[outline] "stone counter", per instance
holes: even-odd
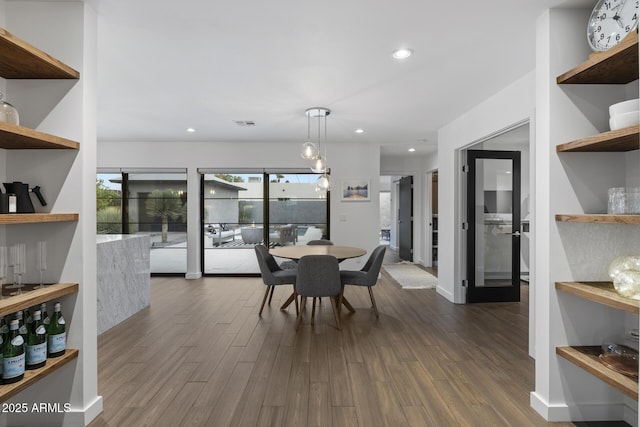
[[[101,334],[134,314],[150,305],[150,243],[148,235],[97,235],[97,314],[98,334]]]

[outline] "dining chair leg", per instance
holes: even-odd
[[[259,315],[260,317],[263,310],[265,304],[270,290],[270,286],[266,286],[266,290],[262,303],[259,313]]]
[[[294,285],[293,297],[294,297],[296,311],[296,315],[300,314],[299,313],[299,307],[298,296]]]
[[[275,288],[275,287],[273,284],[271,287],[271,290],[268,303],[270,306],[272,299],[273,295]]]
[[[312,300],[312,305],[311,322],[310,320],[311,325],[314,325],[315,312],[316,308],[316,297],[313,297]]]
[[[341,291],[338,298],[338,314],[340,317],[341,313],[343,302],[344,285],[341,286]]]
[[[338,309],[339,310],[337,301],[338,297],[330,297],[331,302],[335,320],[336,321],[337,329],[341,331],[340,317],[338,313]]]
[[[372,287],[370,285],[368,288],[370,297],[372,304],[373,309],[377,319],[378,317],[379,319],[379,314],[377,308],[377,307],[374,296],[372,291]]]
[[[300,305],[300,310],[297,317],[296,322],[295,330],[297,331],[301,325],[303,313],[304,313],[306,305],[306,297],[301,297]]]

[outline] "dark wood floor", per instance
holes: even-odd
[[[452,305],[433,290],[402,290],[385,272],[374,290],[381,315],[378,321],[372,314],[366,289],[348,287],[345,294],[358,311],[342,315],[342,332],[335,329],[330,304],[324,302],[313,328],[307,319],[297,334],[294,329],[295,309],[282,312],[278,308],[290,293],[290,287],[277,288],[272,304],[258,317],[264,286],[259,278],[207,278],[189,281],[177,278],[152,278],[152,305],[99,337],[99,394],[104,397],[104,411],[90,426],[362,426],[549,426],[529,405],[529,392],[534,388],[534,364],[527,354],[528,300],[525,286],[523,303]]]

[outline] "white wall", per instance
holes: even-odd
[[[590,51],[584,39],[584,26],[591,10],[575,10],[552,9],[539,18],[537,24],[536,78],[536,126],[535,161],[537,173],[535,183],[535,260],[532,278],[536,283],[535,316],[537,320],[535,356],[536,389],[531,395],[532,406],[546,419],[552,421],[574,421],[623,419],[632,424],[637,424],[637,401],[633,401],[583,370],[556,356],[555,347],[569,345],[597,345],[607,336],[624,333],[630,324],[637,327],[638,317],[555,290],[555,281],[590,281],[607,280],[607,267],[616,256],[637,252],[640,233],[638,226],[603,224],[556,223],[554,215],[565,213],[573,214],[606,212],[607,188],[638,182],[638,172],[637,153],[556,153],[556,145],[608,130],[608,105],[637,95],[637,85],[556,85],[556,77],[586,60]]]
[[[0,425],[86,425],[102,410],[102,400],[97,395],[96,243],[95,239],[96,101],[96,34],[97,18],[94,10],[81,2],[8,1],[2,3],[1,15],[7,30],[80,71],[80,80],[11,80],[3,82],[8,96],[19,111],[21,125],[80,142],[80,150],[9,150],[3,153],[2,180],[21,181],[41,186],[49,205],[42,209],[36,202],[36,212],[78,212],[80,220],[76,223],[62,223],[7,226],[5,244],[27,243],[27,260],[35,258],[35,243],[40,240],[49,240],[49,248],[45,281],[79,283],[79,294],[61,297],[63,313],[67,321],[67,345],[80,350],[78,358],[16,395],[10,402],[38,403],[43,402],[71,403],[70,413],[24,414],[1,414]]]
[[[461,168],[458,157],[460,149],[484,139],[491,135],[525,121],[532,120],[535,99],[534,72],[531,72],[439,130],[438,135],[438,170],[439,190],[438,199],[439,211],[438,274],[439,278],[437,291],[451,301],[464,304],[465,300],[464,289],[461,285],[462,275],[461,214]]]
[[[198,168],[227,168],[231,170],[238,168],[304,168],[308,166],[300,157],[298,144],[286,143],[268,143],[260,142],[239,144],[223,142],[111,142],[101,141],[98,145],[98,168],[187,168],[188,194],[200,194]],[[370,253],[379,243],[379,148],[364,144],[343,144],[339,142],[328,142],[327,147],[328,164],[331,170],[331,180],[333,191],[331,195],[330,212],[331,240],[338,244],[363,247]],[[200,277],[200,244],[199,201],[197,197],[188,197],[188,228],[187,279]],[[371,180],[370,202],[341,202],[340,197],[340,185],[343,178],[365,178]],[[366,256],[360,259],[344,261],[340,268],[361,268],[366,260]]]

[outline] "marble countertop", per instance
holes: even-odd
[[[139,238],[142,237],[146,237],[146,235],[126,234],[100,234],[96,236],[96,240],[98,244],[102,243],[106,243],[116,241],[121,241],[129,239]]]

